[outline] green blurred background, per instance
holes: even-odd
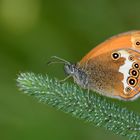
[[[103,140],[108,139],[121,140],[125,140],[125,138],[119,137],[101,128],[96,128],[90,124],[85,123],[59,111],[46,105],[38,103],[36,100],[19,92],[16,86],[16,79],[19,72],[31,71],[37,73],[47,73],[53,77],[64,78],[64,73],[61,65],[52,65],[47,68],[46,63],[52,55],[59,56],[73,62],[77,62],[90,50],[99,43],[103,41],[107,38],[115,34],[126,31],[136,29],[140,29],[140,1],[138,0],[133,1],[111,0],[0,0],[0,139],[3,140],[49,140]],[[114,101],[123,106],[125,106],[134,111],[140,113],[140,99],[133,102]]]

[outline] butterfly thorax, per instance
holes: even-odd
[[[89,79],[88,81],[88,76],[85,71],[80,68],[75,64],[67,63],[69,64],[65,64],[64,67],[64,69],[65,73],[73,77],[75,82],[79,85],[84,88],[87,88],[88,87],[88,83]]]

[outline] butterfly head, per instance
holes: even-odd
[[[60,63],[64,64],[64,70],[67,75],[73,75],[75,73],[76,65],[75,64],[71,64],[70,62],[66,60],[56,56],[52,56],[51,59],[52,60],[47,63],[49,64],[56,63]]]
[[[74,75],[77,70],[76,65],[74,64],[69,63],[65,63],[64,66],[64,70],[66,74],[70,75]]]
[[[64,69],[65,73],[69,76],[67,77],[73,77],[75,82],[79,85],[85,88],[88,86],[88,74],[81,68],[76,64],[73,64],[63,59],[56,56],[53,56],[52,59],[54,60],[49,61],[48,64],[56,63],[60,63],[64,64]]]

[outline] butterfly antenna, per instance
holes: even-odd
[[[65,64],[65,62],[52,61],[49,61],[46,63],[47,65],[60,63],[62,64]]]
[[[68,61],[64,59],[57,56],[53,56],[50,58],[58,60],[61,62],[66,63],[70,63]]]
[[[51,60],[46,63],[47,65],[59,63],[63,63],[63,64],[67,63],[67,64],[71,62],[66,61],[66,60],[56,56],[52,56],[51,59],[55,59],[56,60]],[[58,60],[58,61],[57,62],[57,60]]]

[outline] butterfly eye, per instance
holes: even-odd
[[[134,66],[132,67],[138,69],[139,68],[139,64],[135,62],[135,64],[134,62],[132,66]]]
[[[140,41],[136,41],[136,45],[139,46],[140,46]]]
[[[134,87],[137,83],[137,79],[133,78],[134,77],[129,77],[127,80],[128,85]]]
[[[120,57],[120,53],[116,52],[113,52],[111,55],[112,59],[114,60],[118,60]]]
[[[134,77],[138,77],[139,74],[137,70],[135,69],[130,69],[129,74]]]
[[[129,94],[131,91],[132,90],[131,87],[127,87],[125,88],[126,94]]]
[[[127,58],[131,61],[134,61],[134,57],[135,56],[131,55]]]

